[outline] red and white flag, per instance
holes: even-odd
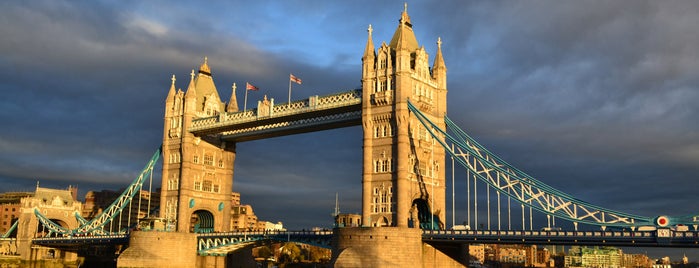
[[[246,90],[251,90],[255,91],[259,90],[259,88],[247,82],[246,83]]]
[[[294,82],[300,85],[301,83],[302,85],[302,80],[298,78],[292,74],[290,74],[290,81],[293,82]]]

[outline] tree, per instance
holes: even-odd
[[[310,254],[309,260],[313,262],[325,262],[329,261],[328,256],[330,255],[328,249],[324,249],[320,247],[317,247],[313,246],[311,247],[310,248]]]
[[[301,260],[302,260],[301,251],[301,250],[295,243],[289,242],[283,245],[280,249],[281,252],[279,261],[282,263],[290,263],[297,262]]]
[[[257,249],[257,257],[267,259],[273,255],[273,253],[271,249],[267,246],[262,246]]]

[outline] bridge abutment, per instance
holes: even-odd
[[[422,242],[422,230],[417,228],[395,227],[379,227],[375,228],[358,227],[354,228],[336,228],[333,233],[332,246],[333,250],[331,264],[337,268],[374,267],[466,267],[437,249]]]
[[[148,232],[134,231],[131,234],[128,248],[120,255],[117,261],[117,267],[197,267],[197,234],[192,233],[170,232]]]

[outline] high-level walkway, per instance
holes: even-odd
[[[312,96],[307,99],[289,103],[275,104],[271,100],[261,101],[257,108],[238,112],[225,112],[215,116],[194,119],[189,131],[198,136],[204,136],[210,134],[222,134],[221,138],[225,140],[239,142],[279,136],[303,133],[361,124],[361,116],[362,93],[360,89],[357,89],[324,96]]]

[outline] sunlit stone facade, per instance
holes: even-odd
[[[193,69],[186,93],[175,87],[175,77],[172,78],[172,84],[166,99],[164,124],[163,151],[162,191],[160,216],[168,220],[168,229],[183,232],[197,232],[228,231],[230,227],[231,200],[233,169],[235,154],[235,144],[227,143],[215,138],[197,137],[187,131],[194,118],[214,116],[220,113],[238,111],[233,94],[229,105],[221,101],[214,83],[211,70],[205,58],[196,75]]]
[[[398,26],[389,44],[383,43],[375,49],[370,25],[366,47],[362,59],[362,79],[363,93],[362,122],[364,131],[363,142],[363,190],[362,225],[367,226],[382,226],[417,227],[420,221],[417,217],[428,218],[435,228],[442,227],[445,218],[445,151],[408,110],[408,100],[415,105],[434,122],[440,122],[439,125],[443,130],[445,126],[443,118],[446,112],[446,69],[441,51],[441,40],[437,40],[437,50],[433,65],[429,67],[429,58],[424,46],[418,45],[406,7],[400,17]],[[433,218],[424,212],[434,215]],[[425,211],[425,205],[430,207]]]

